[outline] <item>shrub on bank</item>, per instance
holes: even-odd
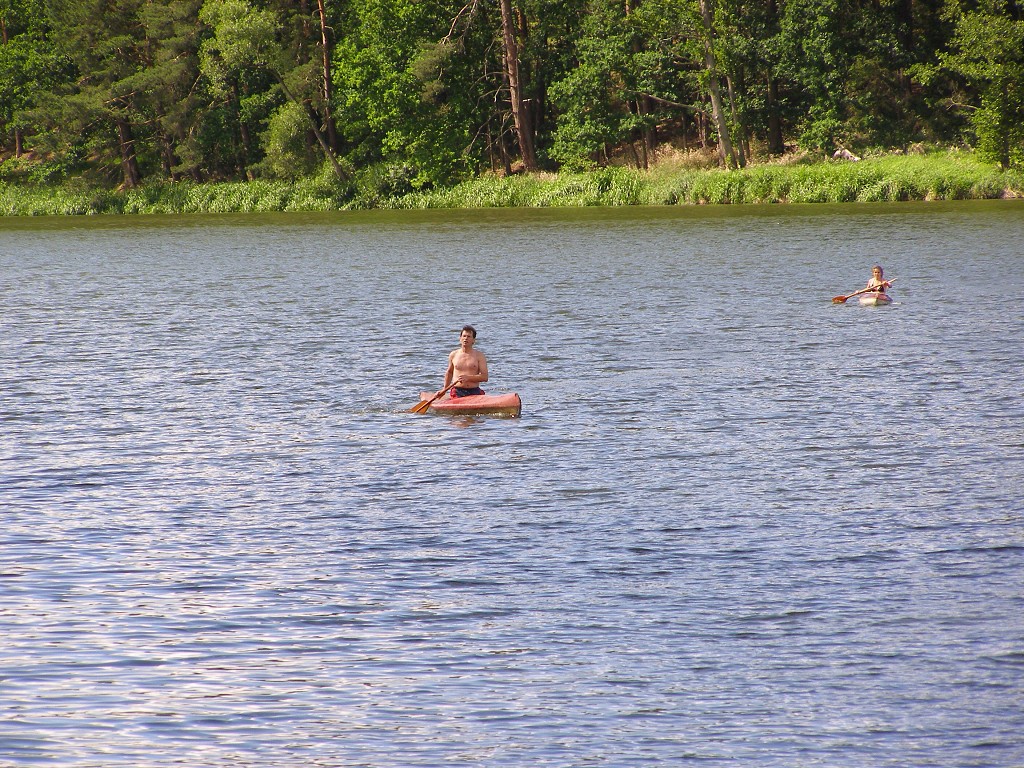
[[[797,203],[894,202],[913,200],[948,200],[1024,196],[1024,172],[1004,172],[964,155],[947,155],[881,158],[856,162],[828,162],[809,165],[759,165],[740,170],[677,168],[647,172],[622,168],[604,169],[587,173],[539,174],[528,176],[484,176],[447,189],[413,194],[391,201],[389,207],[422,208],[527,206],[532,207],[631,205],[678,205]]]
[[[804,203],[885,202],[1024,197],[1024,170],[1005,171],[979,162],[970,154],[953,152],[921,156],[887,156],[860,161],[789,165],[764,164],[733,171],[679,167],[643,171],[618,167],[586,172],[503,176],[485,175],[451,187],[410,192],[404,176],[394,169],[377,170],[351,182],[342,182],[325,172],[296,182],[262,180],[226,183],[167,182],[129,190],[85,189],[74,186],[51,187],[0,182],[0,215],[59,215],[303,211],[323,211],[362,208],[459,208]]]

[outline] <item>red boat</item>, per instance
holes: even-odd
[[[521,412],[521,399],[518,394],[512,393],[493,395],[470,395],[456,398],[452,398],[449,393],[433,401],[428,410],[437,413],[464,415],[490,415],[519,416]],[[431,399],[435,393],[431,392],[420,392],[421,401]]]

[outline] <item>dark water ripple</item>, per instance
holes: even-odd
[[[781,209],[496,212],[0,221],[0,392],[0,766],[663,766],[1024,766],[1024,524],[1024,408],[1021,404],[1024,207],[1014,203]],[[416,391],[436,386],[460,325],[478,325],[496,391],[517,389],[526,403],[521,420],[410,417]],[[892,308],[833,307],[827,297],[860,285],[874,260],[899,277]]]

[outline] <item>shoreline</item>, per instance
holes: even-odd
[[[449,187],[391,195],[388,190],[359,188],[325,176],[291,182],[262,180],[247,182],[158,182],[127,190],[87,185],[80,181],[55,187],[0,182],[0,217],[220,213],[308,212],[363,210],[746,205],[784,205],[798,203],[853,203],[1003,199],[1024,199],[1024,169],[1003,170],[978,162],[970,153],[953,152],[924,155],[892,155],[854,162],[829,160],[808,164],[757,164],[736,170],[690,168],[663,165],[647,170],[612,167],[577,173],[544,173],[506,176],[484,175]]]

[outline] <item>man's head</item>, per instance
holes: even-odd
[[[477,333],[474,327],[470,325],[464,325],[462,329],[462,333],[467,333],[467,332],[471,335],[473,339],[476,339]]]

